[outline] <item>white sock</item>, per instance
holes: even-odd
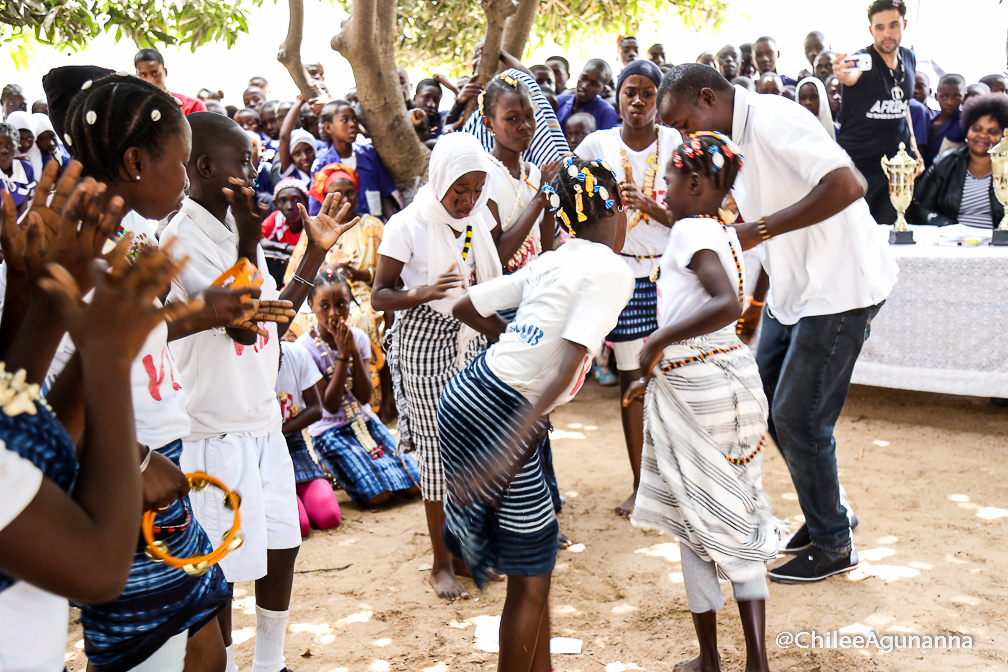
[[[226,653],[227,661],[226,665],[225,672],[238,672],[238,667],[236,663],[234,649],[234,643],[226,647]]]
[[[255,649],[252,672],[279,672],[285,667],[284,646],[289,610],[279,611],[273,611],[262,608],[256,605],[256,626]]]

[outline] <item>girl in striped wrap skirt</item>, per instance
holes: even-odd
[[[639,357],[645,375],[627,390],[623,405],[646,394],[641,480],[630,521],[636,526],[662,530],[679,537],[685,588],[700,646],[700,658],[690,663],[700,669],[717,669],[716,612],[723,606],[717,572],[732,582],[745,634],[748,670],[767,670],[764,632],[767,591],[765,563],[778,554],[779,526],[761,486],[760,461],[765,439],[768,408],[754,357],[734,334],[743,299],[742,250],[734,230],[727,226],[718,209],[742,165],[736,146],[720,134],[698,132],[675,150],[666,172],[666,206],[675,222],[658,270],[657,283],[659,330],[652,335]]]
[[[622,245],[625,223],[614,174],[602,161],[568,161],[559,175],[536,196],[533,205],[553,208],[573,237],[558,250],[538,257],[515,273],[475,286],[453,306],[453,315],[498,342],[452,379],[441,395],[438,422],[447,487],[445,541],[451,551],[462,557],[481,588],[491,566],[508,576],[508,591],[500,625],[500,672],[546,672],[550,671],[548,595],[557,549],[558,524],[537,446],[548,428],[547,413],[573,398],[591,367],[593,355],[633,292],[633,274],[612,250]],[[517,307],[515,319],[506,324],[498,312]]]

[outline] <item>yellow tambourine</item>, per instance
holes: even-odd
[[[180,569],[193,576],[202,575],[229,553],[242,545],[243,537],[240,528],[240,520],[239,509],[241,501],[240,495],[232,491],[217,479],[203,472],[195,472],[186,475],[192,490],[199,492],[212,485],[224,492],[223,503],[226,508],[234,511],[234,523],[225,536],[222,545],[205,556],[191,556],[187,559],[170,556],[167,542],[154,540],[152,532],[157,511],[145,511],[142,524],[142,534],[147,544],[146,555],[155,562],[164,562],[170,566]]]

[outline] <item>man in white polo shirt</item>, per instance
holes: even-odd
[[[858,563],[847,514],[840,502],[833,429],[847,397],[852,371],[875,316],[896,282],[898,268],[864,200],[865,183],[847,155],[808,111],[781,97],[756,95],[731,85],[715,70],[698,64],[684,64],[666,74],[658,93],[660,119],[684,134],[715,130],[730,136],[744,155],[744,166],[732,192],[744,223],[735,227],[744,250],[761,245],[762,263],[771,280],[757,360],[770,407],[769,431],[785,457],[805,517],[810,543],[791,561],[768,572],[771,579],[786,583],[817,581],[853,569]]]

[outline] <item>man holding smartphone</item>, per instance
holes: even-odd
[[[915,88],[916,60],[913,51],[900,46],[906,23],[906,6],[904,0],[874,0],[868,8],[869,28],[875,43],[851,55],[839,54],[832,67],[841,85],[840,129],[836,139],[868,182],[866,199],[872,215],[879,224],[892,224],[896,218],[896,212],[889,199],[888,180],[880,165],[882,155],[892,157],[898,150],[899,143],[903,141],[911,154],[919,158],[908,106]]]

